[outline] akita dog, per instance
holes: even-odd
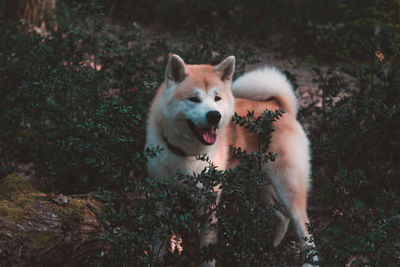
[[[221,170],[233,167],[235,163],[229,149],[230,145],[244,149],[248,152],[257,151],[258,136],[231,122],[235,111],[239,116],[244,116],[253,109],[257,117],[266,109],[274,110],[281,108],[286,111],[282,118],[273,123],[274,130],[269,148],[271,152],[278,153],[277,160],[264,165],[263,169],[271,186],[260,189],[261,198],[267,207],[279,201],[283,205],[284,209],[276,211],[276,226],[273,245],[278,246],[286,233],[290,217],[295,227],[296,233],[304,246],[313,246],[307,227],[308,220],[307,211],[307,196],[310,186],[310,161],[309,142],[302,127],[296,118],[298,104],[290,83],[283,74],[274,68],[266,67],[260,68],[245,74],[232,83],[235,66],[235,58],[230,56],[217,65],[188,65],[177,55],[171,55],[166,68],[165,81],[159,89],[152,103],[147,122],[147,139],[146,148],[159,146],[165,148],[157,157],[148,161],[148,170],[151,177],[159,181],[166,177],[175,175],[177,169],[199,174],[209,163],[198,159],[196,155],[206,155]],[[216,242],[216,229],[211,227],[201,232],[201,247]],[[215,262],[203,263],[203,266],[214,266]],[[161,214],[163,209],[161,204]]]

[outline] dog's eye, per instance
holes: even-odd
[[[187,99],[190,101],[196,103],[200,103],[201,101],[199,98],[195,97],[191,97]]]
[[[216,102],[222,99],[220,98],[222,97],[217,96],[215,96],[215,100]]]

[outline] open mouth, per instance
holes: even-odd
[[[217,138],[216,129],[216,127],[211,125],[211,126],[204,128],[200,128],[195,125],[191,120],[187,120],[189,127],[202,144],[207,145],[211,145],[215,143]]]

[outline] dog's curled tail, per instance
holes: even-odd
[[[236,79],[232,85],[232,91],[234,96],[236,97],[262,101],[270,99],[276,99],[287,113],[291,114],[296,118],[298,106],[297,99],[291,84],[283,73],[273,67],[264,66],[264,67],[256,69],[243,75]]]

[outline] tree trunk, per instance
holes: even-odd
[[[101,202],[95,200],[91,194],[67,197],[60,195],[49,195],[36,191],[29,182],[16,174],[12,174],[0,181],[0,266],[76,266],[84,264],[103,252],[107,252],[107,244],[100,237],[105,228],[95,213],[102,211]]]
[[[42,34],[44,34],[48,28],[52,23],[53,11],[56,6],[56,0],[6,0],[4,12],[4,17],[7,19],[16,19],[22,21],[26,29],[30,30],[32,29]]]

